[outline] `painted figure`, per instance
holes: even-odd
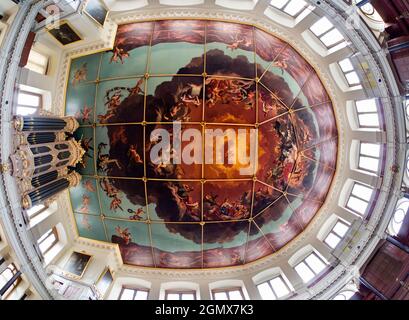
[[[113,54],[110,60],[110,63],[114,63],[112,62],[118,63],[120,60],[121,64],[124,64],[124,60],[125,58],[129,58],[130,54],[122,48],[116,47],[114,47],[113,51],[112,49]]]
[[[83,180],[82,185],[83,183],[83,187],[88,191],[91,192],[95,192],[96,190],[91,180]]]
[[[130,221],[131,220],[135,220],[138,221],[142,219],[142,214],[143,216],[144,212],[142,208],[139,208],[135,211],[131,209],[128,209],[128,213],[130,213],[133,215],[129,216]]]
[[[128,228],[124,228],[123,230],[120,226],[118,226],[114,228],[119,237],[124,241],[125,245],[127,245],[132,241],[132,237],[131,233],[130,233]]]
[[[110,159],[109,154],[102,154],[102,150],[106,148],[107,144],[101,142],[98,146],[97,163],[97,170],[101,172],[107,173],[109,169],[109,168],[112,164],[116,165],[118,169],[122,169],[121,165],[117,159]]]
[[[87,63],[84,63],[80,68],[75,71],[72,82],[72,85],[75,86],[82,81],[86,81],[87,77],[88,70],[87,67]]]
[[[76,111],[75,118],[80,120],[81,121],[85,124],[91,124],[92,122],[91,116],[92,118],[93,116],[93,108],[86,105],[85,104],[84,108],[77,112]]]
[[[82,197],[82,205],[80,209],[79,208],[79,212],[84,213],[89,213],[89,211],[90,197],[88,195],[84,194]]]

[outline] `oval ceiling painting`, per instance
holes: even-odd
[[[337,155],[337,129],[331,101],[317,74],[304,58],[285,42],[253,26],[224,22],[197,20],[165,20],[119,25],[114,48],[110,51],[72,59],[66,94],[66,115],[75,115],[81,125],[75,134],[87,152],[85,161],[76,168],[82,176],[82,184],[70,190],[72,206],[79,236],[86,238],[118,244],[125,264],[162,268],[209,268],[242,265],[275,253],[304,230],[325,201],[335,171]]]

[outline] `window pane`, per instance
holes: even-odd
[[[334,29],[332,30],[323,36],[321,37],[321,41],[328,47],[329,47],[343,40],[345,40],[344,39],[343,35],[336,29]]]
[[[46,67],[45,66],[41,66],[33,63],[32,62],[28,61],[25,67],[26,68],[34,72],[45,75],[46,71]]]
[[[232,290],[234,291],[229,291],[229,294],[230,300],[243,300],[243,298],[240,291],[238,290]]]
[[[214,295],[214,299],[217,300],[228,300],[228,298],[226,292],[215,292]]]
[[[359,159],[359,168],[364,169],[371,171],[378,171],[379,165],[379,160],[377,159],[361,156]]]
[[[356,197],[351,196],[348,201],[347,206],[348,208],[361,214],[364,214],[368,205],[368,203],[359,199],[355,198]]]
[[[55,236],[52,232],[43,242],[39,244],[40,251],[43,253],[44,253],[50,249],[53,245],[56,240]]]
[[[356,72],[355,71],[345,74],[345,76],[347,80],[348,84],[352,85],[359,84],[360,82],[360,80]]]
[[[319,273],[326,268],[324,267],[326,266],[324,262],[314,254],[310,254],[305,260],[306,262],[317,275]]]
[[[348,72],[353,70],[353,67],[351,62],[349,58],[345,59],[339,62],[339,64],[343,72]]]
[[[133,300],[134,292],[134,290],[128,289],[124,289],[121,296],[120,300]]]
[[[306,6],[307,5],[305,1],[301,0],[291,0],[284,10],[286,13],[292,16],[295,16],[301,12]]]
[[[375,99],[368,99],[364,100],[356,101],[356,104],[357,110],[359,113],[366,112],[377,112],[376,101]]]
[[[34,114],[37,110],[37,108],[24,107],[18,106],[16,109],[16,114],[19,115],[24,116]]]
[[[147,300],[148,296],[148,292],[146,291],[141,290],[137,290],[136,293],[134,300]]]
[[[40,105],[40,97],[36,95],[34,95],[23,93],[19,93],[18,96],[18,103],[19,105],[23,105],[37,107]]]
[[[360,153],[364,155],[366,155],[374,157],[379,157],[380,153],[380,146],[379,144],[365,143],[361,143]]]
[[[352,194],[367,201],[369,201],[372,195],[373,190],[370,188],[357,183],[355,183],[352,192]]]
[[[341,240],[342,239],[333,233],[329,233],[324,242],[328,245],[333,249],[336,247]]]
[[[358,115],[358,118],[360,126],[366,126],[375,127],[379,127],[379,121],[378,114],[374,113],[375,114],[362,114]]]
[[[52,233],[52,229],[49,229],[44,235],[39,238],[37,242],[40,243],[45,239]]]
[[[46,72],[48,61],[48,57],[45,56],[33,50],[31,50],[29,56],[27,64],[25,67],[32,71],[42,74],[45,74]]]
[[[314,273],[306,266],[304,262],[302,262],[295,267],[296,272],[297,272],[305,283],[309,282],[309,281],[315,277]]]
[[[181,300],[195,300],[194,298],[194,294],[192,293],[185,293],[183,294],[182,295]]]
[[[333,24],[325,17],[323,17],[312,26],[311,26],[310,30],[317,36],[319,36],[326,32],[333,27]]]
[[[257,286],[258,289],[263,300],[276,300],[276,298],[271,289],[269,285],[265,282]]]
[[[177,293],[169,293],[167,296],[167,300],[180,300],[180,295]]]
[[[288,288],[287,287],[283,281],[281,277],[277,277],[273,279],[270,282],[271,285],[278,298],[282,297],[288,294],[289,292]]]
[[[343,223],[338,221],[334,227],[333,230],[335,233],[342,237],[345,235],[349,228],[349,226],[348,226]]]
[[[37,205],[36,205],[31,208],[26,211],[28,216],[30,217],[35,214],[39,212],[41,210],[45,208],[45,206],[41,204]]]
[[[269,3],[273,6],[279,9],[282,9],[284,6],[289,0],[273,0]]]
[[[47,64],[48,58],[45,56],[34,50],[31,50],[29,56],[29,60],[36,64],[43,65]]]

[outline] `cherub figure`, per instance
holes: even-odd
[[[122,48],[116,47],[115,46],[113,50],[113,54],[110,60],[110,64],[111,63],[113,62],[118,63],[119,59],[122,65],[123,63],[124,65],[124,59],[129,57],[130,55],[129,53]]]
[[[91,180],[84,180],[82,183],[84,188],[88,191],[90,192],[94,192],[96,191],[94,186]]]
[[[287,60],[285,59],[282,60],[273,62],[272,66],[274,67],[281,68],[282,70],[282,74],[284,74],[284,70],[288,68]]]
[[[84,227],[85,228],[88,230],[91,230],[92,228],[90,222],[89,224],[89,220],[88,215],[82,215],[82,218],[81,223]]]
[[[130,233],[128,228],[124,228],[123,230],[120,226],[116,226],[115,229],[116,233],[121,237],[125,244],[126,245],[127,245],[132,241],[132,237],[131,233]]]
[[[113,199],[110,204],[110,210],[116,211],[119,208],[122,212],[123,210],[123,208],[119,205],[123,202],[122,201],[118,196],[114,196]]]
[[[235,36],[237,37],[232,38],[233,42],[229,45],[226,46],[226,48],[231,50],[232,51],[236,50],[240,47],[238,46],[244,42],[244,39],[239,39],[237,35]]]
[[[89,213],[89,211],[90,197],[88,195],[84,194],[82,197],[82,205],[80,209],[79,208],[79,212],[84,213]]]
[[[72,82],[72,85],[75,86],[82,81],[85,81],[87,77],[88,70],[87,67],[87,63],[84,63],[81,67],[75,71]]]
[[[130,146],[127,155],[128,155],[132,163],[136,164],[140,163],[144,163],[143,162],[140,155],[138,153],[136,147],[137,146],[133,144],[131,145]]]
[[[106,194],[109,197],[115,197],[119,192],[117,188],[115,188],[108,178],[103,178],[99,180],[100,185],[102,189]]]
[[[93,114],[93,110],[92,108],[85,105],[83,109],[79,112],[76,113],[75,117],[81,119],[82,122],[85,123],[92,124],[91,117]]]
[[[144,79],[142,78],[138,80],[134,88],[129,89],[129,96],[137,95],[140,94],[144,94],[144,92],[141,87],[144,81]]]
[[[134,215],[129,216],[130,221],[131,220],[135,220],[138,221],[142,219],[142,214],[143,216],[144,212],[142,208],[138,208],[137,211],[131,210],[133,209],[128,209],[128,213],[132,214]]]
[[[121,99],[122,95],[120,90],[117,90],[112,96],[111,98],[107,98],[107,102],[104,104],[107,105],[108,110],[114,111],[115,110],[119,107],[121,103]]]
[[[97,171],[107,172],[109,168],[109,165],[114,164],[119,168],[117,169],[122,169],[121,165],[117,159],[110,159],[109,155],[107,154],[102,154],[102,150],[108,145],[106,144],[101,142],[98,146]]]

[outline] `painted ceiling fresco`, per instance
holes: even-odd
[[[70,70],[66,101],[66,115],[75,115],[81,125],[75,134],[87,151],[85,162],[76,168],[83,176],[82,184],[70,190],[71,200],[79,236],[118,244],[125,264],[163,268],[208,268],[240,265],[254,261],[278,251],[305,229],[325,200],[335,171],[337,155],[337,130],[331,101],[314,69],[288,44],[273,36],[252,26],[214,21],[167,20],[152,22],[143,22],[119,26],[114,50],[73,59]],[[255,170],[243,172],[241,163],[232,164],[160,163],[153,162],[150,151],[162,140],[154,135],[155,129],[162,129],[174,137],[174,121],[179,123],[181,130],[194,129],[203,133],[207,129],[220,129],[238,133],[240,129],[255,129],[257,133],[257,165]],[[206,149],[202,140],[182,142],[182,149],[190,145],[193,151]],[[247,144],[242,153],[249,154],[251,148]]]

